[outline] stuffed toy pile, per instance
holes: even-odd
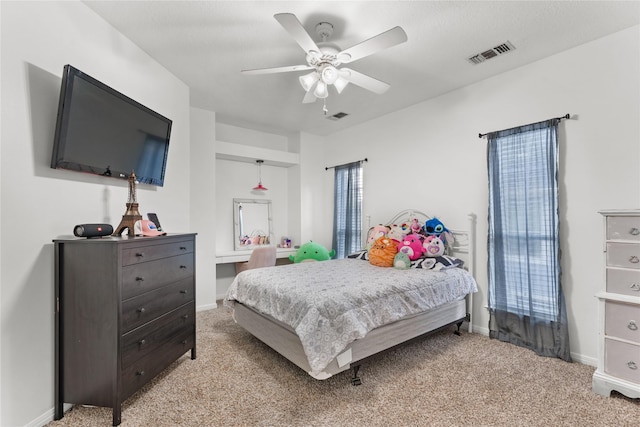
[[[352,255],[348,257],[367,260],[373,265],[381,267],[393,267],[397,269],[422,268],[432,268],[436,265],[461,266],[463,261],[446,255],[446,251],[454,242],[453,235],[438,218],[432,218],[422,224],[415,218],[407,223],[385,226],[381,224],[370,229],[367,241],[366,249]]]

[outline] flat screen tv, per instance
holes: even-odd
[[[63,74],[51,164],[54,169],[61,168],[109,177],[128,179],[133,171],[139,183],[163,186],[164,182],[172,121],[70,65],[65,65]]]

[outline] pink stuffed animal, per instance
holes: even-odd
[[[419,233],[422,227],[422,226],[418,220],[417,218],[414,218],[411,224],[410,229],[411,227],[411,232],[415,233]]]
[[[424,249],[423,244],[422,246],[421,236],[415,233],[413,233],[406,236],[403,241],[398,243],[398,252],[403,252],[408,255],[410,260],[415,260],[419,258],[423,255]]]
[[[389,230],[388,227],[384,226],[381,224],[371,228],[369,231],[366,248],[368,251],[372,247],[374,242],[378,239],[386,236]]]
[[[427,236],[423,244],[424,251],[426,257],[438,257],[444,255],[445,249],[444,243],[439,237],[435,236]]]

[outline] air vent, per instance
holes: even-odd
[[[479,64],[487,60],[494,58],[498,56],[509,52],[515,49],[515,46],[508,41],[493,48],[483,52],[470,57],[467,60],[473,64]]]
[[[348,114],[343,112],[340,112],[333,115],[327,117],[327,119],[335,121],[339,120],[347,116],[348,116]]]

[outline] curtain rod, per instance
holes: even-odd
[[[334,165],[336,166],[325,167],[325,170],[333,169],[334,168],[343,165]],[[365,162],[368,162],[368,158],[364,158],[364,159],[358,161],[356,161],[361,163]],[[350,162],[350,163],[354,163],[355,162]],[[348,164],[350,164],[349,163],[345,163]]]
[[[566,114],[566,115],[559,117],[554,118],[560,120],[564,119],[568,119],[570,118],[570,114]],[[479,138],[483,138],[484,137],[490,133],[492,133],[493,132],[489,132],[484,134],[480,133],[478,135]],[[521,125],[524,126],[528,126],[526,125]]]

